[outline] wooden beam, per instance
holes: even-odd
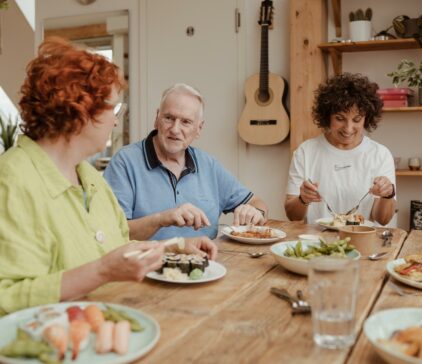
[[[334,73],[337,75],[341,73],[342,71],[342,53],[335,49],[330,49],[329,52],[333,67]]]
[[[106,23],[97,24],[87,25],[75,27],[62,28],[52,29],[46,29],[44,32],[45,38],[52,36],[59,36],[71,40],[75,40],[92,38],[97,37],[110,36],[107,32]]]
[[[336,33],[336,37],[341,37],[341,0],[332,0],[333,16],[335,25]]]
[[[327,38],[327,7],[326,0],[290,0],[290,58],[291,112],[291,132],[290,139],[291,151],[293,151],[305,140],[313,137],[319,134],[320,130],[313,124],[311,113],[314,96],[314,91],[321,82],[325,81],[327,73],[322,51],[318,46],[321,42],[325,42]]]

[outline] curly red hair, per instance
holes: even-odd
[[[96,116],[106,109],[113,107],[105,102],[110,95],[113,85],[117,87],[118,91],[125,88],[126,84],[119,71],[118,67],[100,55],[92,53],[59,37],[49,37],[39,47],[38,56],[30,62],[26,69],[27,76],[21,89],[22,98],[19,103],[23,122],[22,129],[24,134],[35,140],[43,138],[56,138],[60,136],[68,137],[79,132],[88,121],[96,121]]]

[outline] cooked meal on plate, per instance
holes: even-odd
[[[44,307],[39,309],[30,320],[20,325],[17,329],[16,338],[11,342],[0,349],[0,355],[15,358],[33,358],[47,364],[60,363],[66,358],[68,349],[71,351],[71,360],[77,360],[80,351],[88,347],[91,340],[97,354],[102,354],[113,352],[124,356],[128,351],[131,331],[142,331],[143,329],[139,322],[124,312],[114,309],[108,306],[103,310],[95,304],[90,304],[83,308],[77,305],[71,306],[64,311],[60,311],[52,307]]]
[[[398,265],[394,267],[395,272],[396,272],[403,276],[413,281],[422,282],[422,255],[409,255],[404,258],[405,263]]]
[[[390,339],[386,340],[380,338],[379,343],[388,348],[402,353],[406,355],[412,356],[418,358],[422,358],[422,327],[413,326],[402,330],[395,331]]]
[[[253,238],[264,239],[273,238],[274,234],[271,228],[253,228],[253,227],[249,229],[241,232],[235,231],[230,232],[231,235],[240,237],[249,238]]]
[[[205,271],[209,264],[208,258],[207,256],[203,257],[199,255],[193,254],[186,254],[166,253],[163,257],[163,264],[161,268],[156,272],[163,275],[165,279],[177,281],[182,280],[186,281],[189,280],[197,280],[202,278]]]
[[[346,257],[347,253],[351,251],[356,247],[350,244],[350,239],[348,237],[342,240],[338,240],[328,243],[324,240],[320,238],[320,245],[308,245],[306,249],[303,249],[301,241],[298,241],[295,246],[290,246],[284,251],[284,256],[294,258],[308,260],[315,257],[320,256],[333,256]]]
[[[343,214],[336,214],[334,217],[332,222],[330,222],[330,225],[334,227],[341,227],[347,225],[358,225],[363,224],[365,220],[363,215],[359,214],[351,214],[347,215]]]

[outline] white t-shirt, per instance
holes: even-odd
[[[319,191],[333,210],[337,213],[345,213],[356,205],[361,197],[372,187],[374,178],[380,176],[386,176],[395,186],[395,170],[393,157],[387,148],[365,136],[359,146],[349,150],[342,150],[335,147],[328,142],[323,134],[317,137],[303,142],[294,153],[290,167],[287,189],[287,194],[294,195],[299,195],[303,181],[309,179],[313,182],[319,182]],[[308,206],[307,223],[315,223],[316,219],[331,216],[324,202],[312,203]],[[368,219],[374,202],[373,194],[369,194],[361,203],[358,212]]]

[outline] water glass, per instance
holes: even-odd
[[[322,347],[332,349],[337,349],[349,347],[353,345],[356,339],[355,324],[355,318],[359,276],[359,261],[346,258],[324,257],[318,257],[309,261],[309,273],[308,277],[310,296],[312,311],[313,337],[316,344]]]

